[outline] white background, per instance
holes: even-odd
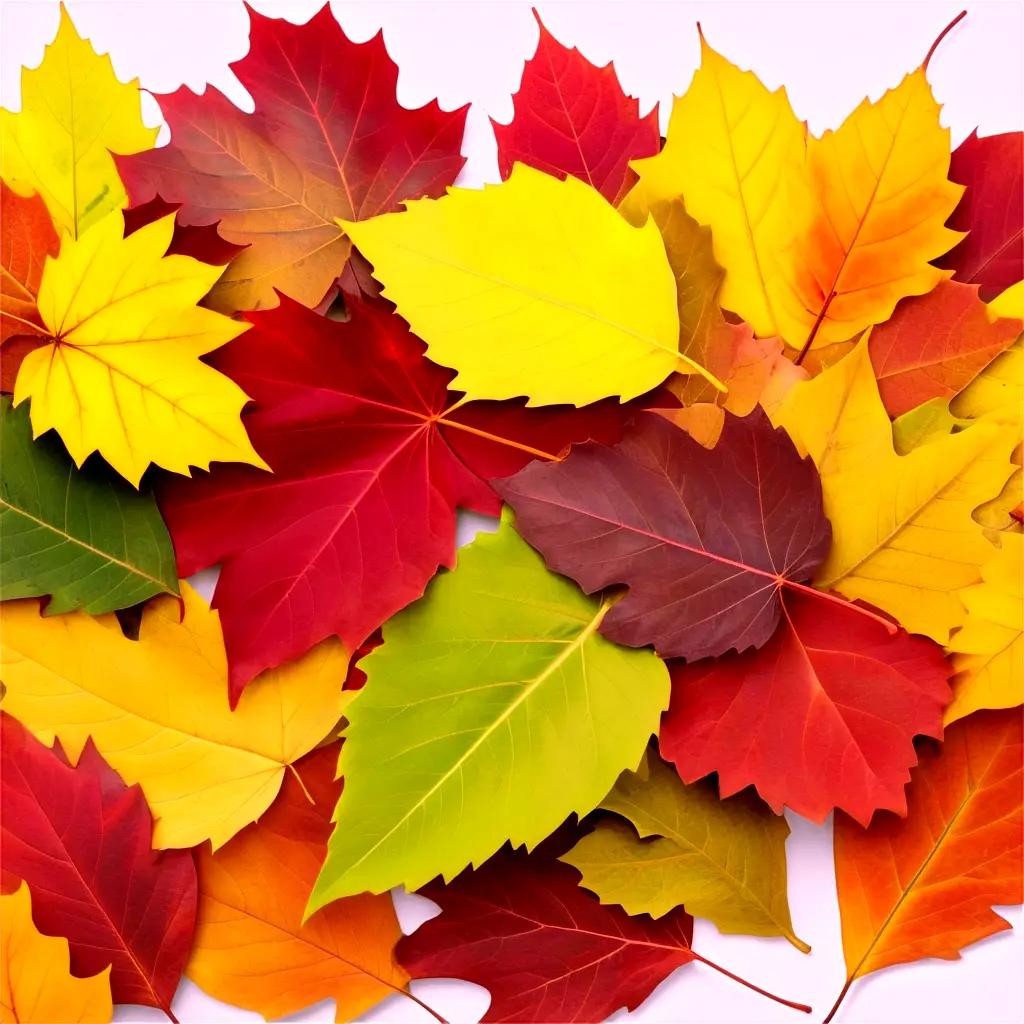
[[[743,67],[753,68],[771,89],[785,83],[795,109],[815,133],[837,125],[865,94],[875,99],[921,61],[935,35],[959,11],[960,3],[538,3],[544,22],[562,43],[578,46],[597,65],[614,59],[623,87],[640,99],[642,112],[659,100],[664,131],[671,95],[684,92],[698,60],[697,19],[712,45]],[[537,31],[528,3],[421,3],[335,3],[335,14],[350,37],[362,42],[383,26],[387,48],[400,67],[398,98],[405,106],[418,106],[437,96],[446,110],[472,101],[463,153],[469,158],[459,183],[469,185],[498,180],[495,143],[487,117],[509,121],[524,62],[536,47]],[[210,82],[247,110],[252,103],[227,66],[247,52],[247,17],[241,2],[69,2],[78,30],[111,57],[122,80],[136,76],[153,92],[168,92],[185,83],[198,92]],[[813,1020],[822,1020],[843,982],[844,972],[831,854],[831,831],[790,816],[793,833],[788,843],[791,908],[796,932],[814,947],[811,956],[803,956],[784,941],[720,935],[708,922],[697,921],[694,946],[703,955],[781,995],[814,1005]],[[1024,1020],[1024,960],[1019,932],[1005,933],[968,948],[961,963],[929,961],[889,969],[857,982],[838,1018],[843,1022],[1013,1022]],[[929,75],[955,146],[977,125],[983,135],[1022,128],[1022,4],[977,2],[932,59]],[[766,1001],[700,964],[691,964],[666,981],[638,1011],[615,1019],[719,1022],[802,1021],[803,1015]],[[2,105],[18,108],[20,65],[35,66],[57,28],[57,4],[4,1],[2,8]],[[416,982],[415,992],[455,1024],[476,1024],[489,1002],[486,991],[467,982]],[[173,1006],[184,1022],[256,1021],[258,1015],[219,1004],[185,981]],[[428,1016],[399,995],[376,1008],[367,1020],[426,1023]],[[321,5],[314,2],[254,2],[259,11],[303,22]],[[418,897],[401,897],[398,910],[407,931],[428,914],[430,904]],[[291,1020],[332,1021],[334,1002],[325,1000]],[[122,1006],[118,1021],[162,1021],[158,1011]],[[466,542],[481,522],[463,521],[459,540]],[[147,96],[146,114],[151,124],[160,122],[157,105]],[[1016,908],[1004,914],[1018,926],[1022,916]]]

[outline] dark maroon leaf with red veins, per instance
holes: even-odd
[[[231,243],[249,246],[232,263],[212,293],[211,305],[225,312],[276,305],[275,288],[313,308],[322,300],[342,271],[351,246],[335,219],[362,219],[400,208],[402,200],[440,195],[453,183],[464,162],[460,152],[467,107],[446,113],[434,102],[412,111],[401,106],[396,97],[398,67],[389,59],[381,33],[361,45],[348,40],[327,6],[302,26],[251,11],[250,51],[231,67],[254,99],[255,113],[244,113],[212,88],[198,96],[186,88],[157,98],[172,135],[169,145],[116,161],[133,204],[159,196],[180,206],[179,221],[193,225],[220,223],[220,234]]]
[[[151,850],[152,818],[139,787],[126,787],[88,740],[76,767],[70,766],[58,744],[53,750],[39,743],[21,724],[5,713],[1,714],[2,766],[0,848],[5,892],[12,889],[20,878],[31,887],[33,920],[41,932],[69,939],[72,973],[83,978],[110,966],[113,1002],[150,1005],[168,1012],[191,947],[195,923],[197,879],[190,852]]]
[[[774,632],[781,614],[780,588],[809,580],[828,552],[831,532],[823,511],[820,480],[812,461],[801,458],[784,430],[774,430],[760,407],[743,419],[726,413],[721,438],[710,451],[659,415],[640,413],[617,446],[586,445],[575,448],[563,462],[531,465],[495,486],[515,511],[517,529],[542,555],[550,568],[575,580],[588,594],[623,583],[630,591],[609,610],[600,628],[613,641],[635,647],[652,644],[662,657],[701,658],[763,645]]]
[[[176,220],[171,242],[166,255],[185,255],[211,265],[226,265],[247,247],[232,243],[221,237],[216,224],[195,226],[183,224]],[[181,204],[167,202],[158,196],[148,202],[124,211],[125,236],[162,217],[177,213]]]
[[[862,613],[864,609],[831,595],[824,601],[806,593],[783,594],[784,621],[767,645],[754,652],[672,667],[672,699],[659,733],[660,751],[687,784],[717,771],[721,796],[725,798],[751,784],[777,814],[785,806],[818,823],[837,806],[866,826],[878,808],[906,814],[904,786],[916,761],[914,736],[942,737],[942,711],[950,699],[949,665],[940,647],[929,639],[887,630],[885,623]]]
[[[237,466],[216,467],[212,473],[165,479],[159,499],[173,537],[181,576],[223,563],[213,602],[220,613],[230,665],[230,691],[233,702],[254,674],[293,658],[332,634],[353,651],[394,612],[419,597],[439,566],[453,564],[456,508],[496,514],[501,504],[487,481],[520,468],[534,458],[554,459],[576,439],[616,440],[628,410],[609,400],[580,410],[569,408],[526,409],[521,403],[467,403],[446,389],[453,373],[426,360],[423,345],[387,307],[350,300],[350,321],[341,323],[323,318],[284,297],[280,308],[249,316],[254,328],[209,357],[212,365],[235,380],[255,404],[243,416],[249,435],[274,474]]]
[[[656,155],[660,146],[657,106],[641,119],[637,100],[624,95],[612,64],[597,68],[577,50],[563,47],[545,28],[538,17],[540,36],[535,56],[525,64],[520,90],[513,98],[514,119],[507,125],[492,121],[498,145],[498,160],[502,177],[507,178],[515,161],[561,177],[572,175],[584,180],[614,204],[636,179],[628,167],[629,160]]]
[[[956,280],[980,285],[980,297],[987,302],[1024,276],[1024,134],[1018,132],[982,137],[975,130],[952,154],[949,179],[968,187],[948,223],[951,228],[967,232],[967,236],[955,247],[936,262],[938,266],[954,270]]]

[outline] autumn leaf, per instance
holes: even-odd
[[[361,45],[348,40],[327,5],[303,25],[262,16],[250,8],[250,47],[247,56],[230,66],[255,102],[255,113],[245,114],[213,88],[197,96],[186,88],[157,98],[172,135],[170,145],[118,163],[134,204],[159,196],[181,205],[180,220],[189,225],[219,224],[228,242],[249,245],[218,282],[210,303],[222,313],[277,305],[275,288],[312,308],[323,299],[344,267],[351,246],[334,219],[362,219],[399,208],[401,200],[442,193],[463,167],[460,152],[467,107],[446,113],[434,102],[412,111],[400,106],[395,95],[399,69],[388,56],[381,33]]]
[[[18,336],[45,337],[47,332],[37,309],[37,297],[46,256],[57,256],[58,237],[42,200],[37,196],[22,198],[4,182],[0,182],[0,210],[4,227],[4,243],[0,250],[0,344]]]
[[[1011,926],[990,908],[1022,902],[1021,717],[1019,710],[977,713],[949,728],[941,748],[928,748],[913,774],[906,819],[880,815],[866,832],[840,814],[835,821],[835,864],[848,980],[826,1020],[832,1019],[854,981],[876,970],[929,957],[956,960],[965,946]]]
[[[140,790],[125,786],[88,741],[75,768],[69,765],[58,747],[50,751],[7,713],[0,715],[2,773],[0,844],[5,892],[17,888],[17,878],[26,881],[33,897],[32,916],[42,933],[67,937],[70,948],[71,972],[79,978],[108,969],[113,1002],[155,1006],[168,1014],[192,940],[196,905],[196,875],[190,852],[150,850],[151,818]]]
[[[693,920],[681,907],[656,921],[644,915],[631,917],[618,907],[606,906],[577,885],[577,872],[542,853],[529,854],[505,849],[477,870],[464,872],[446,886],[434,880],[420,892],[441,906],[441,912],[398,943],[398,960],[413,978],[451,977],[482,985],[492,997],[483,1022],[559,1021],[597,1024],[621,1009],[635,1009],[676,969],[695,960],[784,1005],[809,1012],[809,1007],[779,999],[704,959],[691,948]]]
[[[39,932],[32,920],[31,897],[28,887],[23,882],[12,894],[0,896],[0,964],[0,1023],[5,1024],[25,1024],[55,1022],[63,1024],[106,1024],[113,1018],[108,968],[93,976],[80,978],[70,974],[68,941],[61,937],[50,937]]]
[[[173,537],[182,577],[218,563],[223,567],[213,599],[223,621],[233,700],[256,673],[298,656],[325,637],[336,635],[353,651],[391,615],[419,596],[439,566],[453,564],[457,507],[494,515],[500,505],[487,480],[513,472],[535,457],[554,459],[574,440],[616,440],[624,411],[610,402],[582,411],[567,409],[524,410],[521,404],[469,402],[447,390],[452,374],[425,359],[422,344],[384,305],[351,300],[347,324],[327,320],[284,298],[279,309],[251,315],[252,329],[209,361],[255,399],[255,408],[243,418],[252,440],[274,470],[273,475],[242,467],[217,467],[209,478],[165,480],[159,499]]]
[[[247,398],[235,384],[201,362],[199,357],[227,343],[245,327],[197,304],[223,271],[184,256],[165,256],[174,228],[174,217],[164,217],[124,238],[122,214],[114,212],[79,240],[64,238],[59,256],[46,264],[40,289],[39,306],[51,343],[28,354],[20,366],[14,393],[15,406],[30,398],[34,437],[56,428],[77,466],[94,450],[136,487],[150,462],[186,475],[192,465],[207,467],[211,461],[242,461],[266,468],[250,444],[238,416]]]
[[[4,708],[46,743],[57,737],[73,761],[77,761],[89,738],[126,782],[140,784],[155,817],[154,844],[157,848],[193,846],[210,838],[216,848],[265,811],[278,791],[288,766],[322,740],[336,724],[343,710],[341,690],[347,659],[339,644],[328,641],[301,660],[265,675],[247,691],[234,714],[226,699],[227,668],[217,617],[187,584],[182,584],[182,605],[174,598],[161,598],[145,608],[137,642],[123,636],[114,617],[92,618],[81,613],[43,618],[34,600],[0,606],[3,635]]]
[[[1024,535],[1005,533],[999,537],[999,548],[982,568],[982,581],[959,592],[967,611],[966,623],[951,638],[949,645],[956,674],[953,680],[954,699],[946,713],[947,724],[981,709],[1014,707],[1024,702],[1024,564]]]
[[[674,280],[657,227],[650,223],[635,229],[597,192],[573,176],[560,180],[520,164],[505,182],[478,190],[452,189],[443,199],[408,202],[404,212],[343,225],[384,286],[382,291],[427,345],[430,359],[459,371],[451,384],[475,399],[507,399],[525,395],[531,405],[567,403],[581,406],[612,395],[628,400],[655,387],[680,365],[694,372],[708,373],[678,350],[679,331]]]
[[[247,246],[229,242],[220,235],[217,224],[194,226],[180,223],[175,219],[173,233],[165,255],[185,255],[204,263],[219,266],[225,266],[238,256]],[[181,205],[166,202],[159,196],[146,203],[124,210],[125,236],[129,235],[143,227],[171,214],[177,215]],[[201,301],[207,305],[208,296]]]
[[[890,422],[880,400],[865,339],[848,355],[814,379],[795,385],[774,417],[790,434],[800,452],[810,454],[821,475],[825,512],[832,527],[832,548],[814,580],[817,586],[836,590],[852,599],[862,599],[892,614],[904,627],[945,644],[952,629],[963,623],[964,611],[955,591],[979,581],[981,567],[989,558],[993,547],[971,515],[975,508],[999,493],[1011,470],[1009,458],[1015,442],[1015,428],[977,421],[968,429],[925,444],[902,457],[895,453]]]
[[[327,997],[335,999],[337,1022],[361,1019],[369,1008],[396,991],[419,1003],[405,988],[408,976],[393,963],[393,949],[401,934],[390,896],[362,894],[331,904],[303,923],[303,911],[326,852],[331,814],[342,786],[334,778],[339,746],[333,743],[298,761],[270,810],[214,854],[205,845],[198,850],[199,900],[196,940],[186,974],[211,996],[273,1019],[285,1017]]]
[[[48,435],[33,443],[27,408],[12,410],[9,398],[0,398],[0,447],[4,458],[0,474],[0,600],[51,595],[46,610],[49,615],[80,608],[93,615],[131,606],[161,592],[177,594],[178,588],[172,544],[151,493],[138,493],[112,472],[97,464],[77,473],[58,439]]]
[[[365,891],[382,892],[400,883],[413,890],[438,874],[451,879],[467,864],[480,864],[507,840],[533,848],[571,814],[586,814],[600,802],[623,769],[635,767],[668,702],[668,672],[652,652],[622,649],[605,640],[597,631],[612,602],[587,599],[571,582],[547,572],[539,556],[517,536],[507,516],[497,534],[482,534],[460,553],[457,569],[434,580],[423,600],[390,620],[384,627],[384,642],[362,662],[368,680],[349,705],[339,772],[345,778],[327,858],[310,900],[310,912],[338,898]]]
[[[597,894],[603,904],[619,904],[631,915],[648,914],[658,919],[683,904],[693,916],[709,918],[721,932],[784,937],[803,953],[811,948],[794,934],[787,899],[785,840],[790,831],[784,819],[747,794],[720,801],[715,787],[704,784],[683,785],[674,771],[658,758],[650,755],[638,773],[625,772],[600,806],[630,821],[629,826],[619,818],[603,820],[561,858],[582,872],[581,885]]]
[[[111,212],[126,206],[127,196],[111,154],[128,155],[149,149],[155,142],[157,129],[144,126],[141,115],[141,96],[137,80],[124,84],[116,78],[109,56],[100,56],[77,32],[66,9],[62,7],[57,37],[46,48],[41,65],[34,69],[21,71],[21,112],[0,111],[0,173],[9,186],[21,196],[41,195],[58,230],[76,239]]]
[[[837,806],[865,826],[878,808],[906,812],[904,785],[916,760],[912,741],[916,735],[942,737],[942,710],[949,701],[949,667],[939,647],[930,640],[887,629],[885,622],[863,614],[857,606],[820,601],[807,594],[783,592],[784,623],[764,647],[753,653],[672,666],[672,702],[658,735],[661,754],[674,764],[687,784],[717,771],[721,796],[726,798],[752,784],[777,814],[787,807],[819,824]]]
[[[782,587],[802,588],[829,551],[829,526],[822,513],[820,485],[814,465],[800,457],[784,433],[773,429],[760,409],[746,418],[728,416],[719,443],[710,451],[659,416],[642,413],[614,448],[595,444],[575,447],[563,462],[531,465],[496,486],[517,515],[517,528],[554,571],[571,577],[589,594],[624,583],[630,590],[604,616],[600,631],[611,640],[638,648],[652,643],[661,657],[703,658],[766,643],[780,621]]]
[[[1024,278],[1024,145],[1024,134],[1016,132],[980,137],[975,129],[952,154],[949,176],[952,181],[966,186],[964,194],[948,223],[950,227],[967,234],[952,250],[936,261],[938,266],[954,271],[954,279],[979,285],[981,297],[987,301]]]
[[[497,141],[499,169],[506,179],[517,161],[558,177],[570,174],[586,182],[614,204],[634,177],[627,167],[630,159],[651,156],[659,150],[660,140],[657,105],[641,119],[638,100],[625,96],[612,65],[596,68],[576,49],[565,48],[547,31],[535,9],[539,30],[538,46],[532,58],[526,62],[519,91],[513,97],[514,119],[507,126],[491,119]]]
[[[808,189],[804,186],[805,128],[794,115],[784,89],[770,92],[752,72],[739,70],[712,48],[700,33],[701,63],[686,93],[674,102],[664,147],[658,155],[633,163],[640,180],[635,190],[649,207],[658,201],[684,197],[690,216],[711,229],[715,259],[726,271],[721,296],[722,305],[738,314],[762,336],[780,336],[779,296],[790,296],[784,252],[810,207]]]

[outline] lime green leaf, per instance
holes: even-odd
[[[469,864],[480,865],[507,840],[533,848],[572,813],[585,814],[596,806],[623,770],[636,767],[669,699],[668,669],[650,650],[621,648],[602,637],[597,629],[610,604],[585,597],[568,579],[552,574],[506,519],[497,534],[483,535],[461,552],[457,569],[434,580],[425,598],[391,620],[384,628],[384,643],[362,662],[368,681],[351,704],[339,768],[345,780],[326,861],[310,900],[309,912],[343,896],[365,891],[380,892],[400,884],[414,890],[439,873],[449,880]]]
[[[96,461],[83,471],[77,470],[56,437],[50,433],[33,443],[27,405],[13,411],[9,397],[0,399],[0,446],[3,455],[0,477],[0,596],[3,600],[52,595],[46,611],[58,614],[81,608],[92,616],[128,607],[159,593],[178,594],[175,558],[171,541],[152,495],[140,493]]]

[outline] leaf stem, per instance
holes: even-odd
[[[951,31],[967,14],[967,9],[960,12],[940,33],[932,44],[926,55],[922,64],[922,69],[927,71],[930,60],[940,44]]]
[[[690,950],[695,959],[744,986],[776,1002],[791,1008],[808,1014],[812,1012],[812,1006],[785,999],[755,985],[713,962]]]
[[[846,996],[854,980],[853,976],[847,977],[847,979],[838,997],[828,1014],[824,1019],[823,1024],[828,1024],[832,1020]]]
[[[806,340],[794,361],[795,366],[800,366],[803,360],[808,353],[819,330],[831,303],[836,296],[834,288],[824,302],[810,331]]]
[[[874,612],[843,597],[828,591],[787,579],[783,578],[781,584],[786,587],[832,602],[872,619],[885,627],[889,635],[896,635],[899,627],[889,618],[881,614]]]

